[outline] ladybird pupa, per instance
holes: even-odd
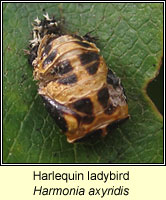
[[[75,35],[64,34],[60,29],[60,22],[57,22],[54,18],[50,18],[47,13],[42,20],[36,18],[33,30],[33,38],[30,42],[30,52],[29,61],[33,67],[33,73],[34,79],[38,81],[38,92],[41,96],[48,110],[58,125],[66,135],[68,143],[72,143],[79,140],[92,133],[97,134],[106,135],[110,126],[121,121],[128,118],[128,106],[122,85],[119,78],[108,68],[96,45],[83,37]]]

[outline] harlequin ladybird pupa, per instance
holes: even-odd
[[[120,79],[109,69],[108,69],[103,58],[99,53],[100,51],[95,44],[85,37],[81,37],[76,35],[63,34],[60,28],[60,23],[46,14],[43,20],[36,19],[33,28],[33,40],[30,41],[30,52],[29,61],[33,67],[33,73],[34,79],[38,81],[38,92],[41,96],[45,105],[58,125],[67,136],[67,141],[71,143],[79,140],[92,133],[97,134],[106,135],[110,126],[118,122],[128,118],[128,106],[122,85],[121,86]]]

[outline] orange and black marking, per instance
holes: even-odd
[[[110,128],[120,121],[128,118],[128,106],[123,88],[121,85],[120,80],[112,71],[108,69],[103,58],[99,53],[100,51],[93,42],[91,42],[83,37],[61,33],[59,23],[53,18],[49,18],[49,15],[44,15],[44,20],[36,19],[33,31],[33,39],[30,43],[30,54],[29,61],[32,65],[34,69],[33,73],[34,79],[38,81],[39,88],[38,93],[42,96],[44,103],[59,127],[63,130],[67,137],[68,142],[72,143],[79,140],[92,133],[105,136]]]

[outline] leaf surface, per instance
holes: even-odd
[[[162,118],[146,94],[146,87],[148,82],[156,76],[159,68],[162,55],[163,33],[163,3],[3,3],[3,162],[6,163],[163,163],[163,129]],[[106,61],[107,65],[121,78],[128,100],[130,119],[125,123],[121,125],[110,133],[105,138],[87,141],[79,144],[70,144],[66,142],[66,138],[60,131],[50,116],[45,109],[41,100],[37,93],[37,85],[33,80],[32,69],[29,65],[23,51],[28,46],[28,42],[31,38],[32,22],[37,16],[41,18],[46,12],[57,17],[57,19],[64,18],[65,20],[64,28],[70,33],[76,33],[80,35],[84,35],[93,30],[92,35],[98,37],[97,45]]]

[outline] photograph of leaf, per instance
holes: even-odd
[[[22,163],[46,163],[50,164],[63,163],[84,163],[125,164],[163,164],[163,117],[147,94],[147,88],[149,83],[158,75],[163,57],[163,3],[150,3],[145,3],[3,3],[3,142],[3,164]],[[58,20],[63,20],[63,27],[68,35],[75,35],[83,36],[90,32],[91,38],[97,38],[96,45],[100,50],[100,54],[104,59],[107,65],[121,80],[127,98],[129,119],[110,130],[108,134],[104,137],[98,137],[92,136],[82,141],[74,143],[67,142],[66,137],[45,108],[42,100],[38,92],[37,81],[34,80],[33,73],[33,68],[28,62],[28,57],[25,52],[28,51],[29,40],[32,40],[32,24],[35,19],[42,19],[46,13]]]

